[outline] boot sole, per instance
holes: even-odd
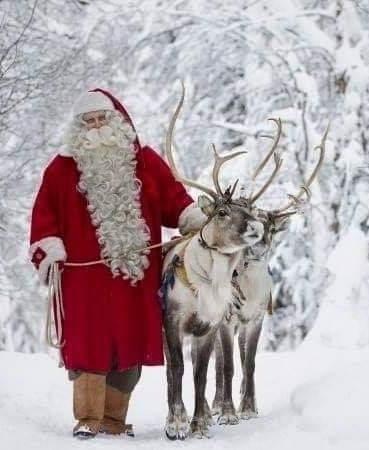
[[[83,431],[78,431],[74,433],[73,432],[73,436],[77,438],[77,439],[84,440],[90,439],[95,437],[96,435],[96,434]]]

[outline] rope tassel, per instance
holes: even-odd
[[[62,336],[62,320],[64,320],[64,311],[62,298],[61,279],[61,271],[59,268],[59,264],[56,262],[51,265],[49,270],[48,285],[48,304],[47,308],[46,331],[46,341],[48,345],[59,350],[63,347],[65,342],[61,342]],[[55,324],[56,340],[53,339],[52,332],[53,311],[55,314],[56,323]]]

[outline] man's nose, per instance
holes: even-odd
[[[100,128],[103,124],[102,120],[101,122],[100,119],[96,118],[95,117],[93,126],[96,128]]]

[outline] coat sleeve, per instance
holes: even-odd
[[[58,176],[53,169],[54,166],[52,162],[44,172],[43,178],[32,209],[30,236],[30,259],[38,271],[40,279],[43,283],[47,282],[48,271],[51,264],[57,261],[64,261],[66,258],[66,254],[63,241],[61,235],[57,209],[58,202],[57,189]]]
[[[169,167],[162,157],[150,147],[144,147],[149,157],[150,163],[150,170],[159,176],[155,177],[158,181],[161,200],[160,210],[161,208],[162,225],[166,227],[175,228],[179,226],[180,217],[186,208],[193,204],[194,201],[188,193],[182,183],[176,181]]]

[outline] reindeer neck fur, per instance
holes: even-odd
[[[252,320],[257,322],[263,317],[269,300],[272,289],[272,279],[268,269],[268,251],[259,259],[247,259],[244,254],[242,259],[237,267],[239,285],[246,299],[240,310],[235,312],[242,323],[246,323]]]
[[[197,293],[197,307],[198,313],[201,318],[214,324],[219,323],[222,319],[229,303],[232,294],[231,281],[233,272],[240,260],[242,253],[240,250],[232,254],[223,254],[215,250],[212,250],[202,247],[196,235],[186,248],[184,255],[184,263],[188,279],[191,284]]]
[[[247,265],[244,269],[245,272],[251,277],[258,273],[261,274],[268,273],[268,260],[265,258],[258,260],[250,260]]]
[[[245,249],[244,253],[243,251],[243,260],[245,263],[245,267],[249,265],[254,264],[259,266],[264,265],[262,264],[268,265],[270,253],[271,249],[270,246],[266,247],[261,251],[257,248],[259,244],[256,244],[254,250],[252,247],[250,248]]]
[[[270,277],[269,273],[268,268],[270,249],[269,247],[261,256],[257,257],[254,255],[250,255],[247,250],[243,254],[236,268],[239,278],[259,280],[261,283],[265,282],[268,286]]]

